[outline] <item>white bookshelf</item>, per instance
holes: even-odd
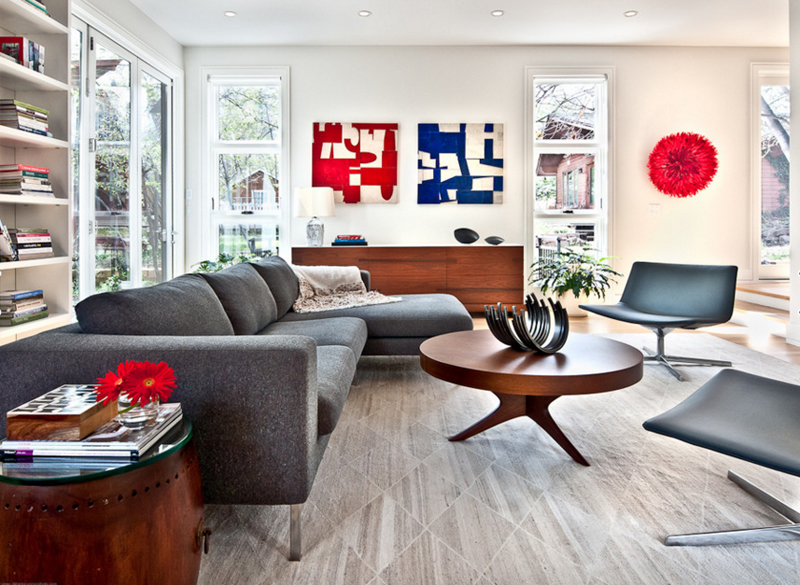
[[[0,290],[23,289],[43,289],[49,311],[47,318],[8,328],[0,327],[0,344],[66,324],[72,321],[71,280],[71,244],[72,238],[70,192],[71,181],[70,148],[69,22],[70,0],[46,0],[49,15],[21,0],[0,0],[0,36],[24,36],[46,48],[44,73],[37,72],[5,59],[0,60],[0,98],[12,98],[50,110],[49,123],[52,138],[0,126],[0,164],[22,164],[49,168],[55,197],[22,197],[0,194],[0,218],[8,227],[27,228],[46,228],[52,234],[55,257],[41,259],[0,263]]]

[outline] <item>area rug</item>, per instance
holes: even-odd
[[[591,464],[587,469],[575,463],[529,419],[512,420],[462,443],[449,443],[446,437],[466,427],[493,409],[497,401],[491,394],[442,382],[422,372],[417,358],[361,358],[357,384],[352,389],[303,513],[303,561],[288,563],[288,507],[208,506],[206,524],[214,530],[210,554],[202,560],[200,583],[368,585],[534,585],[629,585],[797,584],[800,542],[689,548],[664,547],[662,540],[666,534],[777,524],[784,520],[748,496],[724,477],[731,468],[793,504],[800,498],[800,481],[642,430],[641,422],[679,402],[717,372],[718,368],[679,368],[686,381],[678,382],[664,368],[648,366],[640,384],[612,393],[561,398],[551,407],[554,418]],[[672,335],[666,340],[671,353],[732,360],[737,369],[794,382],[800,380],[799,367],[703,333]],[[653,341],[651,334],[609,336],[637,347]]]

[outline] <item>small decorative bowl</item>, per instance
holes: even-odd
[[[503,238],[499,236],[490,236],[484,239],[484,241],[491,245],[498,245],[504,242],[504,238]]]
[[[457,241],[463,244],[469,244],[473,243],[479,239],[479,234],[473,230],[468,228],[459,228],[454,231],[454,236]]]

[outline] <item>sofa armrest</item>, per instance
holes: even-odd
[[[0,362],[4,365],[0,381],[0,411],[4,412],[63,383],[91,383],[124,360],[166,362],[175,370],[177,387],[169,402],[181,402],[184,414],[194,425],[206,501],[214,503],[258,504],[301,503],[307,498],[321,455],[317,426],[317,369],[316,346],[312,339],[302,336],[207,336],[201,337],[113,336],[66,332],[49,332],[0,347]]]
[[[371,276],[371,275],[369,271],[365,270],[360,270],[360,272],[361,278],[368,292],[369,290],[370,292]]]

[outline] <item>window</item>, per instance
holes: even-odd
[[[532,236],[533,252],[528,251],[530,260],[555,253],[565,246],[589,246],[604,254],[608,251],[607,232],[609,177],[609,71],[560,71],[529,68],[528,105],[529,110],[528,137],[528,222],[533,225],[525,231]]]
[[[754,132],[753,157],[754,211],[756,219],[756,279],[785,279],[789,277],[789,191],[790,95],[788,66],[755,64],[753,68],[753,121],[758,130]]]
[[[280,240],[287,241],[288,207],[284,202],[288,188],[282,178],[288,177],[288,116],[286,110],[288,86],[288,70],[238,75],[220,72],[207,74],[208,125],[206,132],[208,146],[207,159],[209,172],[206,191],[209,195],[211,237],[206,238],[205,257],[216,258],[218,254],[237,255],[281,254]]]
[[[173,217],[172,78],[80,19],[73,18],[71,45],[73,142],[72,146],[74,231],[73,252],[73,297],[75,301],[93,293],[154,284],[169,279],[172,272]]]

